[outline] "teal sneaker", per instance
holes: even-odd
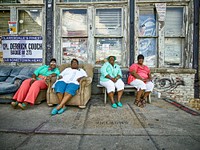
[[[51,110],[51,115],[56,115],[58,112],[59,111],[55,108],[57,107],[53,108],[52,112]]]
[[[61,114],[67,110],[66,106],[65,108],[60,108],[62,109],[58,110],[58,114]]]
[[[122,107],[123,106],[121,102],[119,102],[116,104],[120,107]]]
[[[117,104],[115,103],[114,102],[111,106],[113,107],[111,108],[117,108]]]

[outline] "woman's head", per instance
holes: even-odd
[[[55,67],[56,69],[56,59],[54,58],[53,57],[50,61],[50,68],[54,69]]]
[[[114,56],[109,56],[107,59],[109,63],[113,65],[116,59],[116,57]]]
[[[144,61],[144,57],[141,53],[139,56],[138,54],[137,61],[138,59],[138,64],[141,64],[142,65]]]
[[[71,68],[74,69],[78,69],[78,67],[79,63],[77,59],[73,58],[71,61]]]

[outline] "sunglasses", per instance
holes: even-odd
[[[56,64],[56,62],[52,62],[49,64]]]

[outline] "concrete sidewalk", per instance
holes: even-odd
[[[64,114],[52,116],[49,114],[53,107],[48,107],[45,102],[39,105],[31,106],[26,110],[23,111],[19,109],[14,110],[9,104],[0,104],[0,150],[9,149],[15,149],[19,150],[24,149],[47,150],[51,149],[68,150],[148,150],[200,150],[200,116],[193,116],[177,108],[161,99],[158,99],[152,96],[152,104],[147,104],[146,108],[140,108],[134,105],[133,104],[133,95],[124,94],[122,101],[124,107],[115,109],[111,108],[110,103],[104,105],[103,100],[103,94],[101,95],[93,95],[86,109],[80,109],[77,107],[68,107],[68,110]]]

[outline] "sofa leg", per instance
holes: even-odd
[[[86,106],[77,106],[82,109],[86,108]]]
[[[50,107],[52,107],[54,105],[52,104],[46,104]]]

